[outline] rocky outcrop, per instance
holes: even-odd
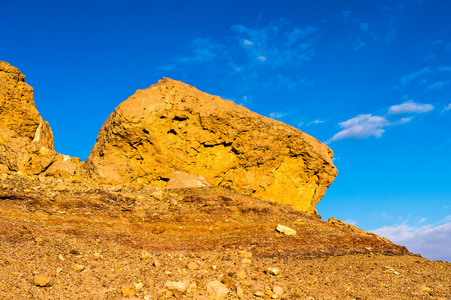
[[[24,174],[39,174],[43,172],[55,161],[57,154],[54,150],[53,135],[49,125],[40,115],[34,105],[33,92],[33,88],[25,82],[25,75],[21,74],[18,69],[5,62],[0,62],[0,163],[2,172],[20,172]]]
[[[21,74],[18,69],[5,62],[0,62],[0,129],[8,129],[18,134],[18,136],[25,137],[35,142],[39,142],[43,146],[50,150],[54,150],[53,135],[51,129],[48,123],[44,121],[35,107],[33,96],[33,88],[25,82],[25,75]]]
[[[228,186],[244,194],[253,195],[262,199],[291,205],[297,210],[315,212],[314,207],[324,195],[337,173],[332,161],[333,152],[325,145],[301,131],[283,123],[262,116],[232,102],[202,92],[193,87],[178,81],[164,78],[156,84],[144,90],[139,90],[116,108],[106,121],[99,133],[93,149],[84,166],[93,178],[122,183],[140,183],[156,187],[164,187],[174,172],[182,172],[204,176],[213,185]]]

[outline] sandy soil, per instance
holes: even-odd
[[[350,225],[339,222],[325,222],[318,216],[304,214],[282,205],[269,203],[240,195],[231,190],[218,188],[171,190],[154,189],[141,186],[114,186],[88,182],[2,174],[0,178],[0,299],[169,299],[174,298],[197,299],[254,299],[258,298],[277,299],[451,299],[451,263],[431,261],[409,253],[406,248]],[[296,230],[296,235],[289,236],[274,230],[280,224]]]

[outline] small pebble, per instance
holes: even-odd
[[[50,279],[44,276],[40,275],[35,275],[33,280],[35,285],[38,286],[43,287],[47,286],[50,282]]]
[[[78,264],[74,264],[70,267],[74,270],[80,272],[84,270],[85,268],[85,266]]]

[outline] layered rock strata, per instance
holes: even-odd
[[[333,153],[330,148],[303,132],[283,123],[262,116],[234,103],[200,91],[193,87],[178,81],[163,78],[156,84],[144,90],[139,90],[116,108],[106,121],[99,133],[94,147],[85,163],[85,167],[93,178],[120,183],[139,183],[157,187],[164,187],[174,171],[203,176],[213,185],[230,187],[242,193],[266,200],[292,205],[295,209],[308,212],[315,212],[314,207],[324,195],[338,172],[332,162]]]

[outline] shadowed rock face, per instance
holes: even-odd
[[[164,187],[170,176],[175,172],[182,172],[204,176],[211,184],[219,186],[229,186],[244,194],[253,195],[262,199],[292,205],[295,209],[308,212],[315,212],[314,208],[335,178],[337,171],[331,160],[333,153],[330,148],[303,132],[283,123],[262,116],[232,102],[202,92],[193,87],[178,81],[163,78],[156,84],[144,90],[139,90],[116,108],[101,129],[93,149],[84,166],[93,178],[125,183],[141,183],[156,187]]]
[[[0,172],[6,172],[13,171],[28,174],[39,174],[44,171],[53,162],[57,155],[54,150],[53,135],[50,127],[48,123],[44,121],[35,107],[33,96],[33,88],[25,82],[25,75],[21,74],[18,69],[5,62],[0,62]]]

